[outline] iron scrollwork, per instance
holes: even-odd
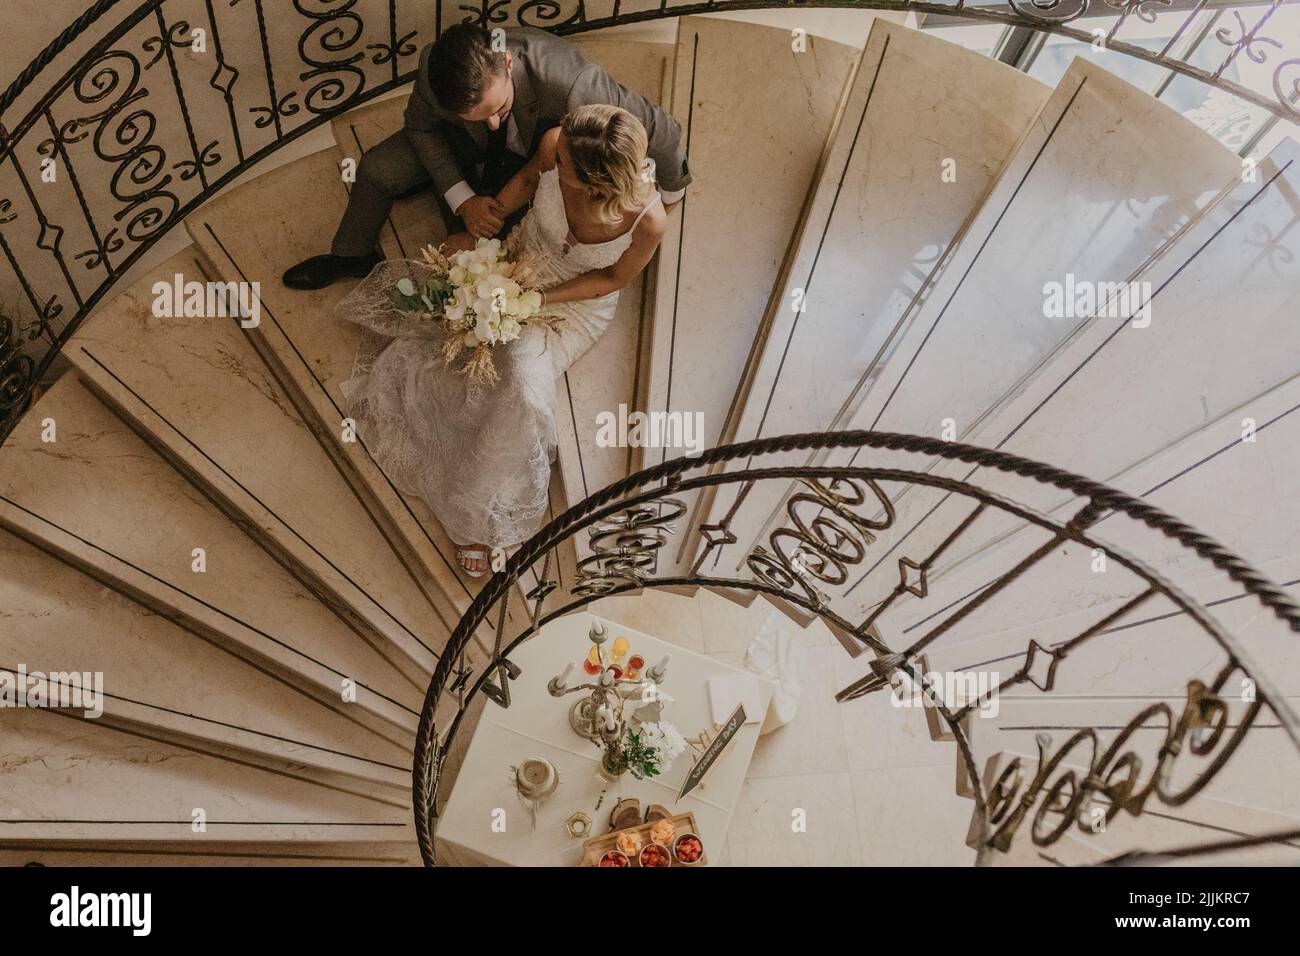
[[[299,39],[298,52],[303,61],[312,68],[299,74],[299,80],[310,81],[325,77],[304,91],[303,101],[308,111],[314,114],[326,113],[361,93],[366,86],[366,73],[355,65],[367,58],[362,50],[346,54],[364,36],[365,22],[355,8],[358,0],[293,0],[295,10],[313,22]]]
[[[826,608],[829,599],[812,581],[817,581],[834,586],[846,582],[848,568],[862,562],[870,545],[876,540],[876,533],[892,526],[896,514],[888,497],[875,481],[835,477],[825,484],[815,479],[801,479],[801,484],[810,491],[792,494],[785,505],[791,527],[780,527],[769,536],[770,548],[757,545],[746,559],[747,567],[759,580],[782,591],[800,588],[814,608]],[[869,490],[884,514],[878,519],[867,518],[853,510],[868,501]],[[817,514],[810,521],[802,512],[801,505],[814,506]]]
[[[1230,728],[1228,704],[1200,680],[1190,681],[1184,706],[1177,716],[1166,702],[1148,705],[1125,725],[1103,751],[1095,728],[1079,729],[1050,754],[1051,737],[1038,735],[1038,769],[1026,787],[1021,757],[1012,758],[989,787],[989,823],[995,827],[987,845],[1002,851],[1008,850],[1020,826],[1030,818],[1030,838],[1037,847],[1052,845],[1074,825],[1085,833],[1096,833],[1122,812],[1139,817],[1152,797],[1168,807],[1185,804],[1211,781],[1244,739],[1262,705],[1258,700],[1250,702],[1236,724]],[[1150,775],[1143,781],[1144,761],[1131,744],[1136,732],[1161,728],[1165,730],[1150,764]],[[1185,753],[1210,760],[1208,765],[1181,785],[1174,782],[1175,764]]]
[[[34,377],[35,363],[31,357],[21,352],[21,342],[13,320],[0,313],[0,422],[13,417],[22,412]]]
[[[125,205],[113,214],[114,221],[126,221],[126,236],[133,242],[144,242],[161,233],[172,221],[180,205],[178,198],[167,188],[173,180],[167,172],[167,156],[164,148],[153,141],[158,121],[152,110],[137,106],[148,97],[148,90],[140,86],[141,65],[133,54],[118,50],[107,53],[90,63],[80,74],[72,89],[80,102],[89,105],[106,104],[99,112],[67,121],[59,126],[58,141],[64,145],[83,141],[93,126],[93,146],[95,157],[107,163],[118,164],[111,177],[110,190],[114,198]]]
[[[623,585],[639,583],[653,572],[658,552],[676,531],[675,522],[686,514],[687,507],[681,500],[669,498],[658,501],[659,508],[640,506],[629,508],[597,524],[590,532],[591,554],[578,561],[578,579],[570,591],[576,596],[596,596],[607,593]]]

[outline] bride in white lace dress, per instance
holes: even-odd
[[[645,268],[665,232],[667,216],[655,187],[644,127],[632,114],[610,105],[581,106],[543,137],[538,152],[496,197],[507,216],[532,200],[532,207],[506,240],[508,253],[528,257],[544,290],[543,313],[561,319],[555,331],[529,324],[517,340],[494,350],[499,382],[487,387],[472,387],[456,365],[448,367],[424,324],[403,319],[389,304],[389,291],[408,263],[383,262],[338,307],[339,316],[379,333],[358,354],[357,365],[343,389],[360,441],[400,489],[424,499],[457,546],[457,560],[470,575],[479,576],[487,569],[491,550],[518,544],[540,529],[547,508],[550,468],[556,446],[556,381],[601,335],[614,316],[619,292]]]

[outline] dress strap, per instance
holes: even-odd
[[[638,215],[634,221],[633,225],[629,231],[630,235],[637,227],[644,216],[658,203],[662,202],[662,195],[656,190],[654,197],[646,205]]]

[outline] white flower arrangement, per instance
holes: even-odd
[[[475,384],[492,384],[498,379],[490,351],[496,346],[516,341],[527,324],[540,323],[552,328],[555,320],[541,317],[542,293],[531,286],[531,270],[523,263],[509,259],[498,239],[479,239],[475,248],[447,256],[431,245],[421,255],[433,275],[419,283],[405,277],[392,290],[393,307],[406,314],[425,315],[446,324],[448,335],[443,354],[449,364],[467,349],[472,353],[462,370]]]
[[[675,726],[665,720],[655,723],[644,723],[636,727],[628,726],[622,750],[622,761],[637,778],[654,777],[666,772],[677,757],[687,749],[687,743]]]

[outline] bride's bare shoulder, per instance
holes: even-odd
[[[637,237],[656,242],[662,238],[666,231],[668,220],[668,213],[662,202],[655,201],[645,211],[636,225],[635,232]]]

